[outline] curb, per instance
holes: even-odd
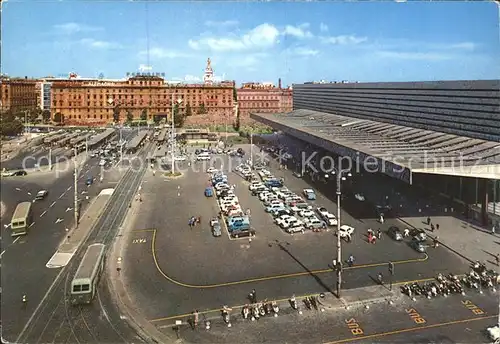
[[[445,247],[454,253],[466,260],[472,263],[476,262],[473,260],[472,260],[463,254],[446,244],[439,240],[438,241],[443,247]],[[420,229],[418,228],[401,218],[396,218],[399,220],[409,226],[415,229]],[[429,234],[426,233],[427,236],[433,239],[436,237]]]

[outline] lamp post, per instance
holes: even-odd
[[[340,169],[336,171],[332,171],[331,173],[336,175],[336,180],[337,210],[337,253],[336,266],[335,266],[337,274],[337,283],[336,287],[337,297],[339,298],[341,297],[342,279],[343,264],[342,259],[342,250],[340,230],[341,224],[341,182],[346,180],[346,177],[342,175],[343,171]],[[348,178],[352,176],[351,173],[347,173]]]
[[[78,149],[74,148],[74,215],[75,227],[78,227],[78,191],[77,187],[78,177],[77,154],[77,150]]]
[[[176,102],[173,92],[172,94],[172,115],[171,122],[172,120],[171,133],[172,144],[171,149],[171,172],[172,176],[174,175],[175,171],[175,151],[174,153],[175,145],[175,126],[174,122],[175,110],[175,104],[179,105],[182,103],[182,99],[178,98]]]

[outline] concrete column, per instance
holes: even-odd
[[[493,180],[493,201],[495,204],[495,206],[493,208],[493,214],[496,214],[496,210],[497,194],[497,180]]]
[[[475,205],[479,204],[478,203],[478,195],[479,181],[477,177],[475,180]]]
[[[488,223],[488,205],[489,201],[488,196],[488,179],[482,179],[483,187],[481,191],[482,191],[481,198],[482,202],[481,207],[481,221],[483,225],[487,225]]]
[[[462,196],[462,184],[463,180],[462,177],[459,177],[459,190],[458,199],[461,201],[463,201]]]

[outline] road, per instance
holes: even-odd
[[[71,149],[61,148],[54,148],[49,154],[49,149],[41,146],[37,146],[30,149],[29,150],[18,155],[12,159],[5,161],[0,164],[1,169],[5,168],[7,170],[26,169],[30,169],[34,168],[38,166],[45,166],[49,165],[49,157],[50,155],[53,164],[68,159],[71,153]]]
[[[60,270],[52,288],[48,290],[40,307],[33,313],[31,320],[19,336],[16,342],[25,343],[49,342],[54,343],[76,343],[127,342],[138,341],[135,333],[120,316],[112,304],[107,289],[106,282],[100,284],[96,302],[92,303],[89,307],[72,307],[69,303],[68,287],[88,244],[99,242],[110,246],[128,210],[128,205],[132,200],[140,183],[146,167],[142,162],[137,161],[126,172],[121,181],[117,186],[104,212],[90,234],[84,245],[82,245],[68,265]],[[147,150],[143,150],[142,157],[144,158]]]
[[[2,293],[3,337],[11,342],[15,340],[59,272],[57,269],[49,269],[44,266],[54,253],[60,243],[66,235],[66,228],[72,228],[74,217],[74,180],[71,170],[60,174],[48,173],[39,173],[26,176],[2,179],[2,201],[6,206],[6,212],[0,221],[4,231],[2,239]],[[116,167],[99,168],[97,157],[89,160],[80,169],[78,180],[78,196],[82,205],[81,212],[84,213],[88,205],[103,188],[114,188],[125,172]],[[34,200],[35,193],[42,189],[46,189],[50,192],[45,200],[33,203],[34,223],[27,236],[12,238],[7,227],[17,202]],[[20,312],[20,301],[23,294],[28,295],[29,301],[24,310]],[[95,183],[89,187],[85,185],[89,176],[95,177]],[[102,173],[103,181],[98,182]]]
[[[240,176],[228,171],[229,182],[236,185],[236,193],[243,208],[250,208],[252,215],[252,225],[258,234],[250,243],[248,239],[230,240],[223,227],[223,237],[213,238],[208,225],[209,218],[218,214],[218,207],[214,199],[205,199],[203,191],[208,182],[205,170],[209,166],[197,163],[186,170],[182,178],[165,181],[161,176],[147,175],[143,188],[144,201],[138,217],[132,227],[133,231],[128,241],[128,248],[124,258],[124,269],[125,283],[130,286],[130,297],[149,319],[165,319],[168,324],[176,316],[190,313],[194,309],[204,310],[217,309],[223,304],[238,305],[246,302],[246,296],[254,287],[262,298],[278,299],[287,298],[293,294],[300,295],[331,291],[337,279],[329,266],[336,255],[335,238],[331,232],[317,233],[310,232],[291,236],[272,223],[271,217],[264,212],[261,202],[249,193],[247,184]],[[395,282],[433,277],[439,272],[461,273],[467,269],[466,263],[443,248],[432,250],[426,255],[419,254],[403,243],[398,243],[385,236],[375,245],[367,244],[365,234],[367,229],[381,227],[384,231],[391,225],[400,223],[395,219],[388,219],[384,226],[380,226],[374,218],[359,219],[343,210],[342,221],[356,227],[356,234],[352,243],[344,244],[344,260],[352,253],[356,258],[356,265],[344,273],[344,288],[355,288],[372,285],[378,272],[387,273],[387,262],[392,261],[396,264]],[[291,171],[282,171],[272,168],[277,176],[283,176],[288,187],[298,193],[308,185],[304,180],[292,177]],[[318,199],[312,203],[316,206],[324,206],[331,210],[336,209],[336,204],[318,193]],[[187,222],[190,216],[202,216],[202,224],[190,231]],[[226,157],[219,161],[226,170],[230,165]],[[176,199],[165,206],[162,205],[162,199]]]

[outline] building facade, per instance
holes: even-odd
[[[462,136],[500,142],[500,80],[478,80],[474,81],[401,82],[377,83],[313,83],[293,85],[293,110],[304,109],[314,110],[351,117],[372,120],[410,127],[447,133]]]
[[[40,93],[37,90],[37,80],[27,79],[0,77],[0,90],[1,94],[0,99],[0,112],[2,113],[10,110],[14,113],[25,111],[35,111],[38,105]]]
[[[238,109],[240,112],[240,120],[243,124],[252,121],[249,116],[251,112],[268,113],[284,113],[292,111],[293,107],[292,88],[287,88],[275,87],[274,85],[270,84],[245,83],[237,91]]]

